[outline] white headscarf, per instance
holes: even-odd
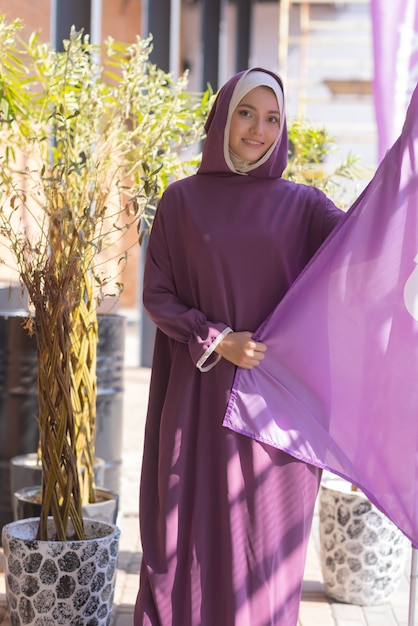
[[[230,102],[224,136],[224,154],[227,165],[233,172],[244,174],[254,169],[266,161],[269,157],[280,139],[282,133],[283,125],[284,97],[282,89],[276,79],[270,74],[266,72],[257,70],[248,70],[239,80],[236,85]],[[239,103],[246,94],[253,89],[260,86],[265,86],[271,88],[275,94],[277,99],[280,116],[280,127],[278,135],[275,141],[263,157],[255,162],[245,161],[229,149],[229,140],[231,120],[232,115]]]

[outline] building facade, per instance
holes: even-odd
[[[341,150],[336,159],[343,158],[348,151],[358,154],[366,165],[375,166],[375,129],[371,88],[373,71],[369,8],[369,0],[341,1],[295,0],[72,0],[2,0],[1,10],[9,19],[20,18],[23,22],[23,37],[27,38],[32,31],[38,31],[41,41],[49,41],[59,49],[72,24],[90,34],[92,42],[97,43],[110,36],[117,40],[129,42],[140,36],[153,35],[151,60],[164,70],[176,76],[188,70],[190,90],[203,91],[209,83],[214,91],[232,74],[248,67],[263,66],[283,74],[285,84],[288,117],[302,115],[314,123],[325,125],[339,142]],[[140,293],[142,253],[138,246],[134,246],[123,280],[125,287],[121,302],[122,307],[140,311]]]

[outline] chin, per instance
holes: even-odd
[[[239,155],[241,159],[250,163],[255,163],[259,160],[264,156],[264,151],[263,153],[257,154],[251,153],[253,154],[243,154]]]

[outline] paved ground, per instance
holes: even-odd
[[[133,610],[138,584],[138,576],[141,554],[137,512],[138,506],[138,485],[143,437],[143,427],[150,370],[146,368],[138,368],[127,359],[125,374],[124,424],[123,429],[123,466],[121,490],[119,526],[121,530],[120,552],[112,626],[133,626]],[[409,593],[409,563],[407,565],[401,587],[388,604],[376,607],[362,607],[332,602],[327,597],[324,592],[318,554],[317,527],[317,518],[315,520],[310,543],[303,590],[299,626],[412,626],[408,621]],[[5,596],[4,578],[1,573],[3,556],[0,550],[0,626],[9,626]],[[135,342],[130,347],[135,347]]]

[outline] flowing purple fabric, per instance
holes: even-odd
[[[256,335],[269,346],[264,361],[251,371],[238,371],[224,423],[229,428],[283,450],[297,458],[329,470],[357,484],[382,511],[410,538],[414,545],[418,545],[418,139],[418,87],[413,95],[401,136],[387,154],[371,182],[343,220],[288,292],[269,319],[260,328]]]
[[[414,88],[418,80],[418,4],[416,0],[371,0],[371,11],[373,34],[374,68],[374,90],[375,110],[378,135],[378,155],[380,161],[400,134],[407,106]]]
[[[235,374],[235,366],[223,359],[216,363],[212,354],[205,365],[214,365],[207,371],[200,371],[197,365],[226,328],[253,332],[269,315],[343,214],[318,190],[281,179],[287,160],[287,135],[284,129],[281,140],[268,160],[245,176],[228,169],[223,152],[224,132],[230,100],[240,75],[230,80],[220,92],[206,126],[207,134],[199,173],[169,186],[158,207],[148,246],[144,280],[144,304],[157,327],[144,446],[139,508],[143,554],[139,588],[134,626],[296,626],[307,545],[321,471],[294,458],[281,451],[224,428],[222,424]]]

